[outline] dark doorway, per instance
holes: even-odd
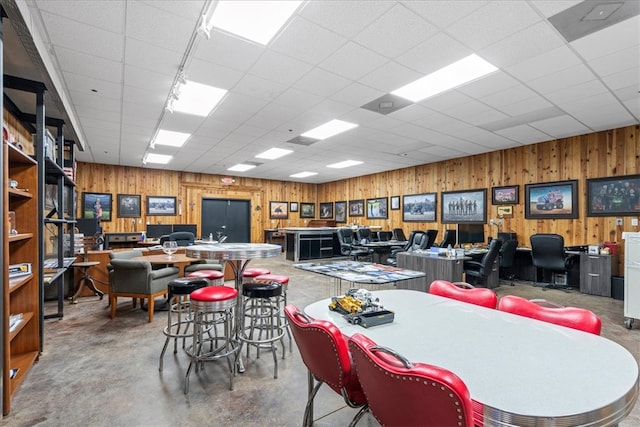
[[[201,222],[202,237],[206,240],[211,233],[216,240],[219,232],[228,237],[226,242],[233,243],[237,243],[241,242],[246,243],[251,242],[251,205],[250,200],[220,199],[203,198],[202,203]]]

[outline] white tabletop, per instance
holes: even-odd
[[[624,418],[633,407],[638,396],[638,364],[630,353],[620,345],[603,337],[531,319],[456,301],[421,292],[406,290],[373,291],[385,308],[395,311],[395,319],[393,323],[367,329],[347,323],[339,313],[328,310],[329,298],[306,306],[305,312],[313,317],[333,321],[347,336],[357,332],[368,336],[377,343],[395,349],[410,360],[429,363],[446,368],[457,374],[466,384],[473,399],[483,405],[483,414],[474,416],[483,418],[485,426],[530,425],[550,426],[555,425],[612,425]]]

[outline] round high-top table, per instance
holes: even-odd
[[[406,290],[384,290],[372,292],[387,309],[394,311],[395,317],[392,323],[366,328],[348,323],[340,314],[329,309],[330,298],[309,304],[303,311],[311,317],[330,321],[337,325],[344,335],[364,334],[380,345],[391,347],[411,361],[429,363],[451,370],[465,382],[474,401],[474,414],[476,425],[504,427],[517,426],[614,426],[629,414],[638,399],[639,387],[639,367],[632,354],[619,344],[600,336],[496,310],[461,302],[422,292]]]
[[[218,244],[203,244],[186,247],[186,256],[196,258],[207,260],[224,260],[229,262],[234,273],[235,283],[236,290],[240,291],[242,282],[242,273],[251,259],[273,257],[281,255],[281,246],[272,244],[252,243],[222,243]]]
[[[272,244],[252,243],[221,243],[217,244],[202,244],[186,247],[186,256],[196,258],[207,260],[226,260],[234,272],[235,287],[238,291],[238,303],[237,307],[240,307],[242,295],[241,291],[242,287],[243,271],[252,259],[273,257],[281,255],[282,251],[281,246]],[[240,310],[236,310],[236,335],[241,327]],[[239,372],[244,372],[244,365],[240,356],[241,350],[239,350],[237,363]]]

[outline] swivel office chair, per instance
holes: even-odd
[[[358,242],[362,242],[364,239],[365,243],[370,243],[373,239],[373,235],[370,228],[358,228],[356,232],[356,234]]]
[[[500,254],[500,278],[504,278],[510,281],[510,285],[514,286],[515,275],[513,271],[514,260],[516,251],[518,244],[517,240],[512,239],[504,241]]]
[[[428,242],[427,238],[426,233],[419,231],[412,231],[410,235],[408,243],[402,248],[392,250],[386,263],[395,266],[397,265],[397,255],[402,252],[406,252],[413,251],[420,249],[425,249]]]
[[[453,247],[456,243],[457,238],[457,234],[456,230],[450,229],[449,230],[445,230],[444,239],[440,242],[438,246],[442,248],[446,248],[450,245]]]
[[[397,255],[398,253],[407,251],[412,244],[414,238],[417,233],[422,233],[414,230],[410,232],[410,234],[406,244],[400,248],[392,249],[390,254],[387,260],[387,264],[393,265],[393,266],[397,265]],[[395,234],[395,230],[399,229],[393,229]]]
[[[467,281],[472,280],[474,286],[482,285],[483,287],[487,287],[487,280],[489,276],[493,271],[494,263],[499,254],[502,245],[502,241],[498,239],[493,239],[489,246],[489,250],[485,253],[480,261],[464,261],[464,271],[467,277]]]
[[[356,248],[354,245],[353,232],[351,228],[340,228],[337,233],[338,238],[340,246],[341,254],[352,257],[354,261],[358,261],[359,257],[366,257],[371,259],[373,252],[374,251],[366,248]]]
[[[177,241],[178,246],[190,246],[194,244],[195,238],[194,234],[191,232],[179,231],[181,232],[174,232],[169,235],[169,241]]]
[[[402,241],[406,241],[408,240],[405,235],[402,228],[394,228],[392,231],[392,238],[393,240]]]
[[[426,249],[428,249],[432,247],[435,243],[436,238],[438,233],[438,229],[430,229],[426,231],[426,234],[428,239],[426,245]]]
[[[563,236],[556,234],[548,234],[541,233],[530,236],[532,263],[536,269],[534,281],[534,285],[538,286],[538,269],[542,270],[544,279],[545,272],[550,272],[551,276],[549,283],[543,286],[543,288],[570,289],[565,285],[557,285],[555,281],[555,273],[566,273],[571,267],[573,260],[572,256],[568,256],[565,252]]]
[[[388,241],[392,239],[392,232],[390,231],[378,231],[377,234],[377,240],[382,242],[384,241]]]

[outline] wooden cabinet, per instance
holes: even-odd
[[[587,294],[597,295],[611,297],[611,276],[617,274],[617,268],[618,262],[617,255],[606,255],[582,253],[580,256],[580,292]]]
[[[3,204],[4,208],[3,235],[3,312],[2,320],[3,368],[3,413],[8,415],[11,405],[11,399],[40,353],[40,327],[39,318],[41,311],[39,291],[39,275],[38,242],[40,226],[38,222],[38,165],[34,160],[8,143],[3,142]],[[17,277],[10,278],[8,266],[23,263],[31,264],[31,272]],[[8,184],[10,179],[17,182],[16,188],[11,188]],[[22,316],[18,322],[12,322],[13,316]],[[10,211],[15,220],[8,221]]]

